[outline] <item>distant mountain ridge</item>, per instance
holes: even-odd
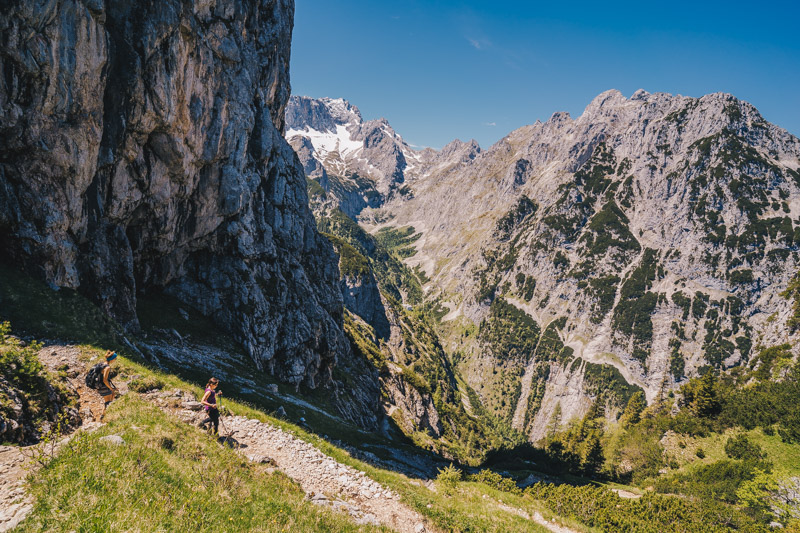
[[[424,271],[426,299],[447,310],[442,329],[445,347],[470,354],[459,361],[458,369],[492,409],[537,440],[557,408],[563,420],[582,415],[598,398],[614,413],[631,393],[627,386],[642,387],[650,401],[704,367],[727,367],[747,361],[755,347],[786,341],[790,304],[779,295],[800,264],[800,139],[765,121],[753,106],[721,92],[697,98],[638,91],[628,99],[614,89],[597,96],[576,120],[564,112],[513,132],[487,150],[458,141],[440,151],[409,151],[392,129],[392,145],[415,165],[398,166],[390,193],[356,211],[349,210],[370,233],[383,228],[413,227],[415,241],[404,263]],[[493,332],[512,332],[527,320],[533,319],[530,348],[497,354],[497,349],[508,349]],[[328,173],[340,173],[341,154],[322,156],[316,150],[308,154]],[[354,167],[369,169],[374,153],[362,149],[342,158]],[[293,146],[303,142],[303,131],[290,125]],[[344,127],[354,141],[363,126],[355,122]],[[478,335],[463,334],[480,325]],[[606,392],[618,386],[618,398]],[[379,152],[376,162],[388,156]]]

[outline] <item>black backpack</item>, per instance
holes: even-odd
[[[101,362],[92,367],[87,374],[85,381],[86,386],[93,389],[99,389],[103,382],[103,376],[102,376],[104,368],[107,366],[105,362]]]

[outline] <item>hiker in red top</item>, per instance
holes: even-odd
[[[216,403],[216,396],[223,393],[220,391],[215,391],[220,381],[212,376],[208,382],[205,389],[205,393],[201,400],[201,402],[208,415],[206,419],[201,422],[201,426],[204,426],[210,422],[212,426],[211,430],[214,435],[218,435],[219,419],[219,412]]]

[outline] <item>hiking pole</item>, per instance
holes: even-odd
[[[227,435],[224,439],[229,439],[231,435],[224,423],[222,412],[221,397],[217,399],[219,419],[223,429]]]

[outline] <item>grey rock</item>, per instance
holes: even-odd
[[[444,430],[437,410],[431,395],[425,392],[421,392],[405,380],[400,373],[391,373],[381,379],[384,391],[392,404],[400,408],[401,415],[408,431],[410,432],[417,428],[424,431],[426,430],[435,437],[440,437]]]
[[[279,394],[279,388],[277,384],[270,384],[265,387],[266,392],[271,393],[269,394],[275,395]]]
[[[252,455],[247,457],[252,462],[259,464],[265,464],[275,466],[276,462],[272,458],[265,455]]]
[[[371,271],[366,273],[348,273],[344,275],[340,283],[345,307],[373,327],[379,338],[388,339],[390,335],[390,326],[377,283]]]
[[[287,382],[315,387],[328,381],[338,358],[350,356],[342,330],[342,299],[332,246],[317,231],[309,209],[303,170],[282,135],[289,92],[289,58],[294,6],[292,0],[200,2],[188,9],[182,0],[147,3],[124,0],[107,6],[98,1],[56,0],[47,3],[5,2],[0,7],[0,69],[7,74],[0,81],[0,225],[6,256],[54,286],[78,289],[132,331],[138,329],[136,294],[161,289],[211,318],[240,342],[258,367]]]
[[[276,410],[275,412],[275,416],[279,418],[284,418],[288,415],[287,414],[283,406],[279,406]]]
[[[126,444],[125,440],[121,436],[117,435],[109,435],[100,438],[99,440],[102,442],[107,443],[117,446]]]
[[[203,407],[202,403],[195,401],[184,401],[181,405],[184,409],[188,409],[194,411],[200,411]]]

